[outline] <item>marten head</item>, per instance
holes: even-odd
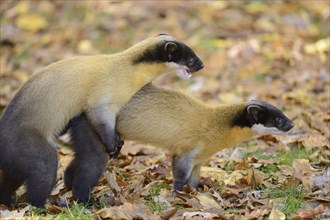
[[[189,79],[194,72],[196,72],[204,67],[203,63],[190,47],[171,36],[164,34],[159,34],[155,39],[144,51],[142,51],[140,55],[134,61],[135,64],[144,63],[165,63],[169,66],[177,71],[178,76],[184,79]]]
[[[237,116],[234,120],[233,124],[238,126],[245,127],[250,127],[257,135],[276,134],[281,134],[290,130],[294,127],[293,122],[288,118],[278,109],[270,104],[265,102],[256,101],[252,101],[247,103],[242,113]]]

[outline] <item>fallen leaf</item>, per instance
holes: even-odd
[[[285,214],[280,211],[274,207],[273,208],[269,216],[269,220],[285,220]]]
[[[266,177],[264,173],[258,170],[253,169],[249,169],[247,172],[247,177],[246,177],[248,185],[251,186],[257,186],[264,182],[265,177]]]
[[[278,165],[278,167],[283,175],[288,177],[293,175],[294,170],[293,169],[293,168],[287,165]]]
[[[55,186],[51,193],[51,195],[57,195],[59,194],[61,190],[65,188],[64,181],[63,179],[62,179],[58,181]]]
[[[242,162],[243,158],[243,153],[242,148],[238,147],[233,151],[233,152],[230,157],[230,160],[232,160],[236,162]]]
[[[250,220],[257,219],[261,218],[267,214],[268,214],[268,211],[264,209],[256,209],[258,210],[254,210],[250,213],[248,213],[242,218],[245,220]]]
[[[123,210],[118,207],[109,207],[107,208],[103,208],[99,210],[96,211],[96,212],[100,217],[104,219],[108,218],[113,219],[133,219],[133,216],[129,213],[124,210]]]
[[[183,220],[194,219],[210,219],[218,217],[218,215],[212,213],[206,212],[184,212],[182,216],[183,218]]]
[[[121,191],[121,189],[117,182],[114,174],[109,172],[106,172],[105,174],[107,181],[110,186],[111,189],[115,190],[115,193],[120,193]]]
[[[244,170],[248,169],[248,163],[245,159],[244,161],[237,163],[235,167],[235,170]]]
[[[244,178],[244,177],[241,172],[242,171],[237,170],[239,171],[235,171],[233,172],[225,179],[224,180],[225,185],[234,186],[238,183],[237,182]]]
[[[25,71],[17,70],[16,69],[13,73],[14,78],[20,81],[20,83],[24,83],[30,78],[29,74]]]
[[[293,161],[292,166],[294,170],[294,174],[298,179],[302,180],[304,178],[302,177],[308,176],[306,177],[313,175],[311,174],[316,173],[317,170],[311,166],[309,160],[305,159],[297,159]]]
[[[17,3],[15,7],[16,12],[19,14],[26,14],[28,11],[30,7],[29,8],[30,4],[29,6],[28,2],[24,1],[21,1]]]
[[[45,18],[38,14],[30,14],[26,15],[23,15],[18,17],[16,21],[16,24],[20,29],[33,32],[33,33],[38,31],[42,29],[44,29],[48,26],[48,22],[45,19]]]
[[[201,169],[201,176],[207,178],[207,177],[211,177],[213,180],[222,181],[228,178],[228,176],[229,176],[227,172],[219,168],[210,167],[202,166]]]
[[[174,208],[170,208],[165,210],[160,213],[160,217],[162,220],[166,220],[169,219],[175,215],[177,211],[177,208],[173,207]]]
[[[315,135],[306,135],[299,139],[299,143],[300,141],[304,147],[308,150],[312,150],[313,148],[325,146],[327,142],[327,138],[324,136],[317,134],[313,134]]]
[[[90,54],[94,49],[91,41],[86,39],[79,41],[77,48],[78,48],[78,52],[82,54]]]
[[[25,213],[30,210],[30,206],[27,206],[22,209],[18,209],[10,211],[8,210],[0,210],[0,216],[1,218],[10,219],[14,219],[19,218],[19,219],[23,218]]]
[[[324,206],[320,205],[319,206],[313,209],[305,210],[301,210],[296,214],[291,215],[291,218],[294,219],[310,219],[316,217],[316,216],[321,214],[325,212],[326,210],[322,207]]]
[[[200,193],[198,192],[196,197],[199,201],[200,203],[205,209],[217,207],[215,208],[221,208],[220,206],[213,198],[209,193]]]

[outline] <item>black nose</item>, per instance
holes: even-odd
[[[294,125],[292,121],[288,121],[290,122],[287,122],[283,128],[285,132],[289,131],[290,130],[294,127]]]
[[[204,67],[204,65],[201,61],[200,65],[200,69],[203,69]]]
[[[199,59],[196,64],[196,66],[195,70],[198,71],[199,71],[199,70],[204,68],[204,66],[203,62]]]

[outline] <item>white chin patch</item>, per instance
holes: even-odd
[[[187,80],[191,78],[193,76],[189,73],[188,73],[186,69],[180,69],[176,70],[176,75],[185,80]]]
[[[257,135],[261,135],[278,134],[283,134],[286,133],[280,130],[275,127],[265,127],[264,125],[260,124],[255,124],[252,126],[252,130],[256,132]]]
[[[176,71],[176,75],[182,79],[187,80],[191,78],[192,74],[191,75],[188,71],[188,67],[180,65],[177,65],[179,64],[172,62],[166,63],[167,65],[167,66]]]

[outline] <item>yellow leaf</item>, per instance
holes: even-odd
[[[28,1],[20,1],[20,3],[19,1],[15,7],[16,12],[19,14],[26,14],[29,9],[29,6]]]
[[[201,176],[206,177],[211,177],[211,178],[216,180],[221,181],[225,179],[227,179],[228,176],[227,172],[221,169],[217,168],[202,166],[201,171]]]
[[[14,71],[13,74],[14,78],[18,80],[22,83],[25,83],[30,77],[28,73],[24,71],[18,70]]]
[[[285,214],[280,211],[274,207],[273,208],[269,216],[269,220],[285,220]]]
[[[310,164],[309,160],[305,159],[295,159],[292,164],[292,166],[297,175],[299,175],[301,177],[305,176],[309,176],[318,171],[316,170],[318,169],[313,168]]]
[[[284,94],[283,93],[283,98],[289,100],[290,100],[296,103],[311,103],[312,100],[309,94],[305,91],[296,89],[295,91],[288,92]]]
[[[264,182],[265,177],[264,173],[260,172],[262,171],[251,169],[249,169],[247,173],[247,179],[248,185],[252,186],[256,186]]]
[[[210,194],[206,193],[198,193],[197,196],[196,196],[200,203],[205,209],[212,208],[221,208],[218,203],[214,200]]]
[[[265,12],[269,11],[269,7],[265,4],[260,2],[253,2],[249,3],[249,4],[245,6],[245,8],[247,12],[252,14]]]
[[[78,45],[78,51],[81,53],[85,54],[89,53],[93,50],[93,46],[91,42],[92,41],[86,40],[81,40]]]
[[[237,181],[238,181],[244,178],[244,177],[241,172],[242,171],[235,171],[229,175],[229,177],[224,180],[225,185],[235,186]]]
[[[230,92],[226,93],[222,93],[218,95],[218,98],[224,103],[228,103],[226,104],[233,103],[237,103],[242,101],[242,99],[235,94],[233,93],[229,93]]]
[[[17,18],[16,22],[16,26],[23,30],[34,32],[36,32],[47,27],[48,26],[48,22],[40,15],[36,14],[30,14],[28,15],[23,15]]]
[[[212,5],[215,9],[216,7],[216,10],[222,10],[228,7],[229,5],[229,3],[225,1],[214,1],[213,3],[212,1]]]

